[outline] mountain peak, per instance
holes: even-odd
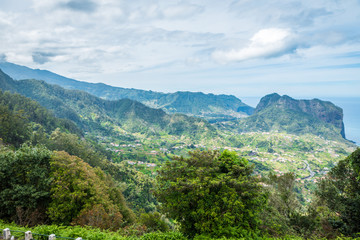
[[[271,111],[272,113],[280,111],[286,112],[290,111],[299,115],[302,115],[312,117],[325,123],[333,125],[335,128],[339,129],[342,137],[345,138],[344,126],[343,121],[343,110],[339,107],[330,102],[317,99],[307,100],[297,100],[290,97],[286,95],[281,96],[277,93],[273,93],[265,96],[261,99],[255,110],[255,114],[260,114],[267,111]],[[291,119],[294,121],[296,119]]]
[[[254,113],[256,113],[262,110],[268,106],[278,101],[281,97],[280,95],[276,93],[271,93],[273,94],[269,94],[263,97],[262,97],[255,110],[254,109]]]

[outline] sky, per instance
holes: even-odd
[[[360,0],[220,0],[179,0],[50,0],[0,0],[0,61],[6,61],[34,68],[45,69],[67,77],[90,82],[101,82],[115,86],[165,92],[186,91],[199,91],[218,94],[230,94],[240,97],[256,97],[275,92],[296,97],[360,97]]]

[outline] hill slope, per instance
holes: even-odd
[[[275,93],[266,96],[261,99],[253,115],[239,122],[239,131],[249,132],[250,131],[277,131],[295,134],[308,134],[308,133],[330,139],[345,139],[343,119],[343,113],[341,108],[336,106],[330,102],[322,101],[318,99],[306,100],[296,100],[286,95],[282,96]]]
[[[148,106],[155,108],[160,108],[169,113],[184,113],[190,115],[207,118],[212,120],[223,119],[239,118],[253,114],[253,108],[245,104],[239,99],[231,95],[219,95],[199,93],[189,92],[163,93],[143,90],[114,87],[101,83],[90,83],[79,81],[61,76],[46,70],[33,69],[18,65],[6,62],[0,62],[0,69],[13,78],[18,80],[23,79],[33,79],[42,80],[51,84],[56,84],[65,88],[70,89],[82,90],[101,98],[109,100],[117,100],[126,98],[138,101]]]
[[[28,80],[14,81],[0,70],[0,86],[2,90],[7,90],[18,93],[31,98],[39,102],[40,104],[54,112],[56,116],[74,121],[85,131],[97,132],[102,135],[137,133],[149,136],[155,136],[165,134],[188,137],[192,139],[204,139],[211,138],[217,135],[217,130],[207,122],[203,120],[178,114],[169,115],[160,109],[153,109],[133,100],[125,99],[114,101],[104,100],[85,92],[73,90],[67,90],[59,86],[47,84],[43,81],[33,80]]]

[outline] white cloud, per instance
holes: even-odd
[[[201,90],[207,86],[209,91],[216,89],[221,92],[226,81],[229,91],[255,80],[271,81],[271,77],[277,81],[288,67],[289,74],[282,78],[284,82],[295,79],[310,78],[304,75],[307,67],[349,64],[359,62],[359,57],[341,58],[335,56],[346,52],[349,56],[360,48],[360,6],[358,0],[339,1],[335,0],[255,0],[229,0],[217,1],[195,0],[129,0],[0,0],[0,28],[3,34],[0,35],[0,58],[29,67],[47,69],[69,77],[87,81],[102,81],[115,85],[159,90],[166,88],[189,90],[192,85],[194,90]],[[344,78],[320,67],[318,79]],[[356,78],[358,69],[345,69],[341,74],[349,79]],[[229,64],[218,64],[225,61]]]
[[[287,54],[293,51],[295,46],[294,35],[290,30],[277,28],[271,28],[267,29],[263,29],[259,31],[250,39],[250,43],[246,47],[238,49],[233,49],[225,51],[223,50],[217,50],[213,52],[212,57],[216,60],[221,62],[236,61],[242,61],[250,59],[259,58],[267,58]]]

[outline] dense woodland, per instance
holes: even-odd
[[[172,154],[156,172],[147,172],[133,167],[100,144],[88,132],[106,135],[120,125],[122,130],[149,137],[154,135],[198,140],[204,138],[214,142],[224,136],[218,129],[203,120],[180,115],[168,115],[161,110],[151,109],[139,103],[128,100],[111,102],[96,98],[86,93],[70,91],[33,80],[17,82],[6,78],[2,86],[13,92],[18,84],[24,92],[33,96],[37,88],[43,89],[42,96],[36,95],[40,103],[18,94],[0,91],[0,220],[0,226],[6,226],[12,222],[17,225],[31,227],[42,225],[90,226],[96,229],[112,231],[121,237],[148,236],[155,239],[259,238],[283,237],[316,238],[335,238],[339,236],[356,237],[359,232],[360,212],[360,153],[359,149],[333,167],[316,186],[311,202],[305,203],[301,197],[301,189],[296,181],[297,175],[292,172],[280,174],[258,174],[267,167],[258,162],[253,163],[234,152],[226,150],[194,150],[181,157]],[[340,129],[324,124],[314,126],[333,137],[340,135]],[[243,144],[233,136],[219,142],[228,141],[234,144]],[[297,122],[293,129],[300,129],[305,122]],[[267,149],[274,148],[263,141]],[[307,151],[313,150],[313,146],[307,146]],[[316,121],[310,116],[306,121]],[[127,135],[130,139],[137,135]],[[139,117],[134,121],[133,115]],[[245,126],[240,124],[231,127]]]

